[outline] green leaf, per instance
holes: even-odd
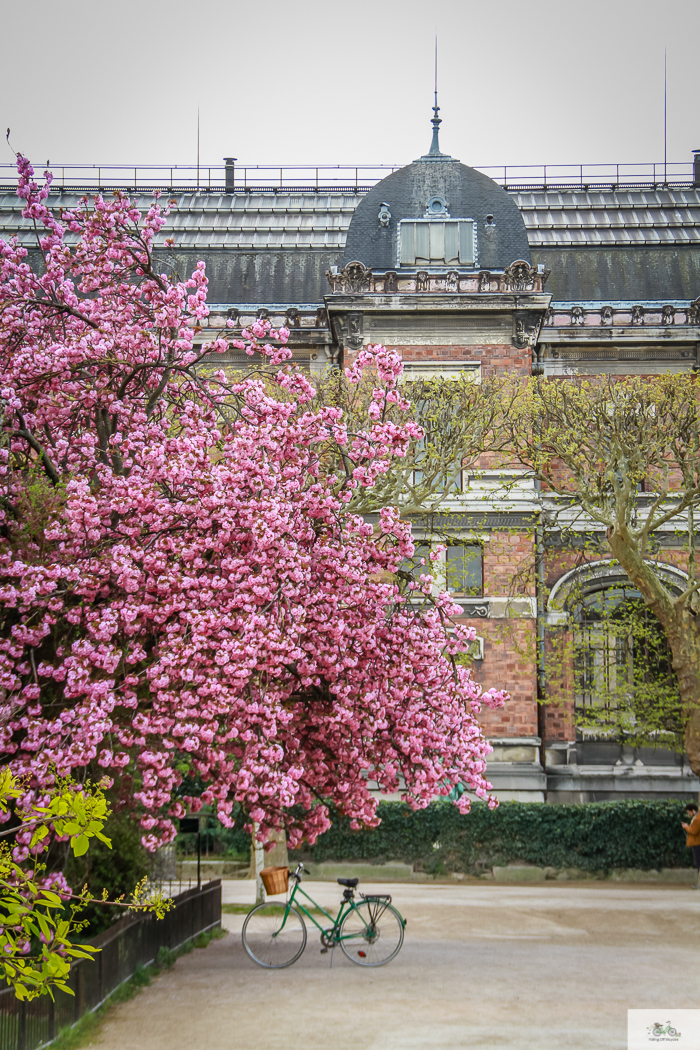
[[[72,835],[76,835],[82,832],[82,825],[74,821],[66,821],[61,823],[61,834]]]
[[[44,915],[37,911],[36,916],[41,931],[46,938],[49,939],[51,938],[51,928]]]
[[[89,838],[82,834],[74,836],[71,840],[71,846],[76,857],[84,855],[87,851],[89,847]]]
[[[44,901],[41,902],[49,906],[55,907],[62,906],[64,903],[58,895],[48,890],[42,890]]]

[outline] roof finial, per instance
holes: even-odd
[[[442,156],[439,146],[439,127],[441,120],[438,115],[440,106],[438,106],[437,99],[438,69],[438,39],[436,33],[435,40],[435,73],[434,96],[433,117],[431,122],[433,127],[433,135],[431,145],[428,156]]]

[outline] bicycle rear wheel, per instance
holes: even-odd
[[[252,960],[262,967],[275,969],[284,968],[294,963],[302,954],[306,945],[307,937],[306,927],[302,917],[293,907],[288,910],[286,904],[279,902],[268,902],[253,909],[248,915],[243,925],[242,936],[243,947]]]
[[[366,899],[346,914],[340,929],[340,945],[343,952],[352,962],[360,966],[373,967],[384,965],[396,956],[402,946],[404,937],[404,923],[398,911],[391,905],[380,899]]]

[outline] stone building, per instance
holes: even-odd
[[[290,327],[293,358],[313,371],[344,363],[369,342],[398,347],[409,375],[500,374],[648,374],[700,370],[700,162],[691,182],[502,188],[490,177],[439,151],[437,108],[430,151],[365,192],[347,190],[236,190],[229,161],[225,189],[173,194],[173,207],[158,250],[184,276],[201,257],[207,264],[212,312],[202,340],[213,339],[231,318],[239,330],[259,316]],[[482,478],[444,505],[445,526],[452,533],[446,556],[454,558],[466,582],[457,597],[466,620],[477,628],[476,673],[481,683],[507,688],[512,698],[503,711],[486,713],[483,724],[495,748],[488,772],[501,799],[580,801],[622,797],[692,797],[700,786],[681,756],[662,749],[633,749],[575,729],[570,708],[590,686],[572,679],[569,707],[539,706],[535,639],[571,615],[571,594],[602,595],[625,584],[609,559],[577,566],[553,542],[544,554],[544,586],[538,589],[532,572],[522,594],[513,594],[512,581],[522,567],[532,570],[541,497],[528,481],[514,487],[505,509]],[[9,191],[0,197],[0,236],[24,230],[16,199]],[[681,587],[684,573],[671,549],[660,555],[670,587]],[[250,362],[245,354],[231,351],[225,361],[234,368]],[[67,206],[76,198],[70,191],[58,191]]]

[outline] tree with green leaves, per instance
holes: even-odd
[[[665,632],[677,681],[684,744],[694,773],[700,773],[700,587],[697,562],[698,514],[700,507],[700,378],[694,374],[668,374],[654,377],[534,378],[504,385],[499,426],[513,455],[541,484],[543,507],[550,528],[560,528],[569,536],[598,533],[608,554],[617,562]],[[680,570],[683,586],[673,587],[663,566],[671,563]],[[646,719],[654,717],[653,691],[646,691]],[[653,659],[663,664],[661,651]]]
[[[385,407],[385,417],[397,423],[406,419],[406,412],[421,427],[423,436],[412,436],[406,457],[395,457],[389,470],[379,476],[372,488],[356,489],[349,507],[358,513],[374,513],[387,506],[398,506],[402,518],[422,519],[441,508],[445,501],[461,494],[463,473],[476,468],[484,455],[503,446],[497,429],[500,383],[492,378],[477,383],[472,373],[465,372],[450,379],[439,377],[401,379],[401,399]],[[373,393],[377,383],[370,372],[359,383],[349,384],[342,373],[330,371],[318,382],[315,402],[318,407],[328,405],[341,408],[351,434],[365,429],[372,414]]]
[[[79,917],[83,908],[93,901],[86,887],[73,894],[59,876],[46,876],[36,848],[52,834],[68,840],[70,848],[76,857],[84,856],[92,840],[98,840],[110,848],[111,842],[102,832],[111,811],[101,787],[88,784],[79,785],[68,778],[57,778],[50,796],[24,809],[17,806],[26,795],[26,788],[5,765],[0,771],[0,811],[5,814],[12,810],[17,824],[0,833],[4,837],[15,836],[20,829],[29,836],[30,860],[17,861],[17,846],[7,841],[0,842],[0,978],[13,987],[17,998],[27,1000],[59,990],[74,994],[67,984],[72,961],[91,958],[99,950],[91,945],[74,943],[74,938],[87,924]],[[159,891],[153,891],[144,879],[135,888],[128,903],[123,897],[108,902],[106,892],[98,899],[100,904],[129,908],[136,911],[153,911],[160,919],[171,905]]]

